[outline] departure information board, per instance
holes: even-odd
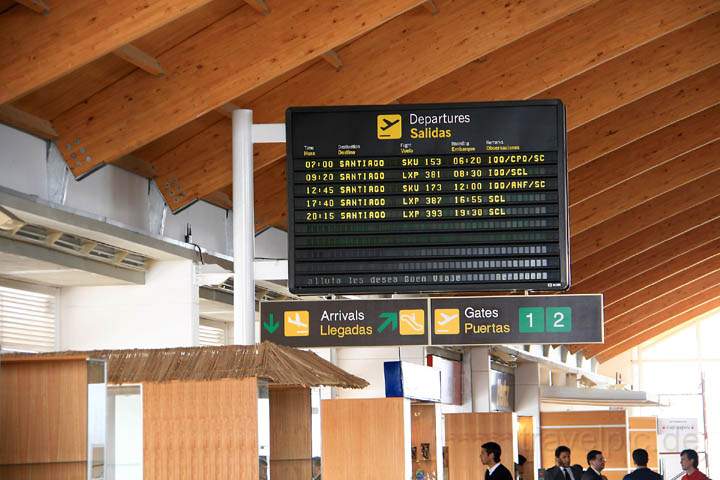
[[[286,117],[289,236],[289,289],[295,293],[351,293],[526,290],[557,291],[569,288],[566,137],[564,105],[556,100],[459,104],[289,108]]]

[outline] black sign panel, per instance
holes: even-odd
[[[569,288],[567,204],[567,173],[564,106],[557,100],[463,104],[309,108],[292,108],[287,111],[289,246],[289,289],[297,293],[341,293],[528,290],[563,290]]]
[[[433,298],[430,302],[430,312],[432,323],[431,344],[436,345],[509,344],[554,344],[599,343],[603,342],[603,310],[602,295],[550,295],[546,296],[526,296]]]
[[[415,299],[399,300],[361,300],[273,302],[262,302],[260,310],[261,320],[261,340],[296,347],[388,346],[403,345],[426,345],[428,341],[427,314],[428,299]]]

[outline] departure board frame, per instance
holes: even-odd
[[[288,289],[295,294],[401,293],[529,291],[566,291],[570,286],[566,123],[564,106],[559,99],[468,103],[315,107],[290,107],[286,112],[288,223]],[[445,189],[439,192],[399,191],[413,186]],[[437,178],[412,178],[414,174],[441,175]],[[417,159],[425,164],[403,164],[408,159]],[[366,206],[364,198],[383,203]],[[374,240],[380,240],[397,245],[380,245]],[[348,200],[348,208],[341,208],[339,202]],[[456,190],[461,187],[470,189],[467,193]],[[441,206],[425,202],[447,202]],[[419,204],[400,204],[418,200]]]

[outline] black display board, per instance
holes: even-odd
[[[502,344],[574,344],[603,342],[603,300],[600,294],[581,295],[544,295],[520,296],[431,298],[430,303],[430,313],[432,326],[430,343],[434,345],[479,345]]]
[[[555,344],[603,343],[603,298],[598,294],[578,295],[553,295],[431,298],[309,301],[280,301],[260,302],[261,340],[296,347],[329,347],[427,345]]]
[[[566,139],[564,106],[557,100],[524,101],[465,104],[290,108],[286,113],[289,245],[289,289],[296,293],[351,293],[526,290],[561,291],[569,288]]]

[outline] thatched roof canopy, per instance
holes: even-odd
[[[178,380],[208,380],[230,378],[258,377],[276,385],[313,387],[320,386],[329,386],[345,388],[365,388],[369,382],[348,373],[311,352],[274,344],[269,342],[248,346],[235,345],[216,347],[192,347],[161,349],[147,349],[76,351],[56,352],[44,354],[0,356],[2,360],[18,359],[26,356],[39,357],[47,356],[56,359],[66,356],[76,358],[80,355],[95,359],[106,359],[108,371],[108,384],[121,384]]]

